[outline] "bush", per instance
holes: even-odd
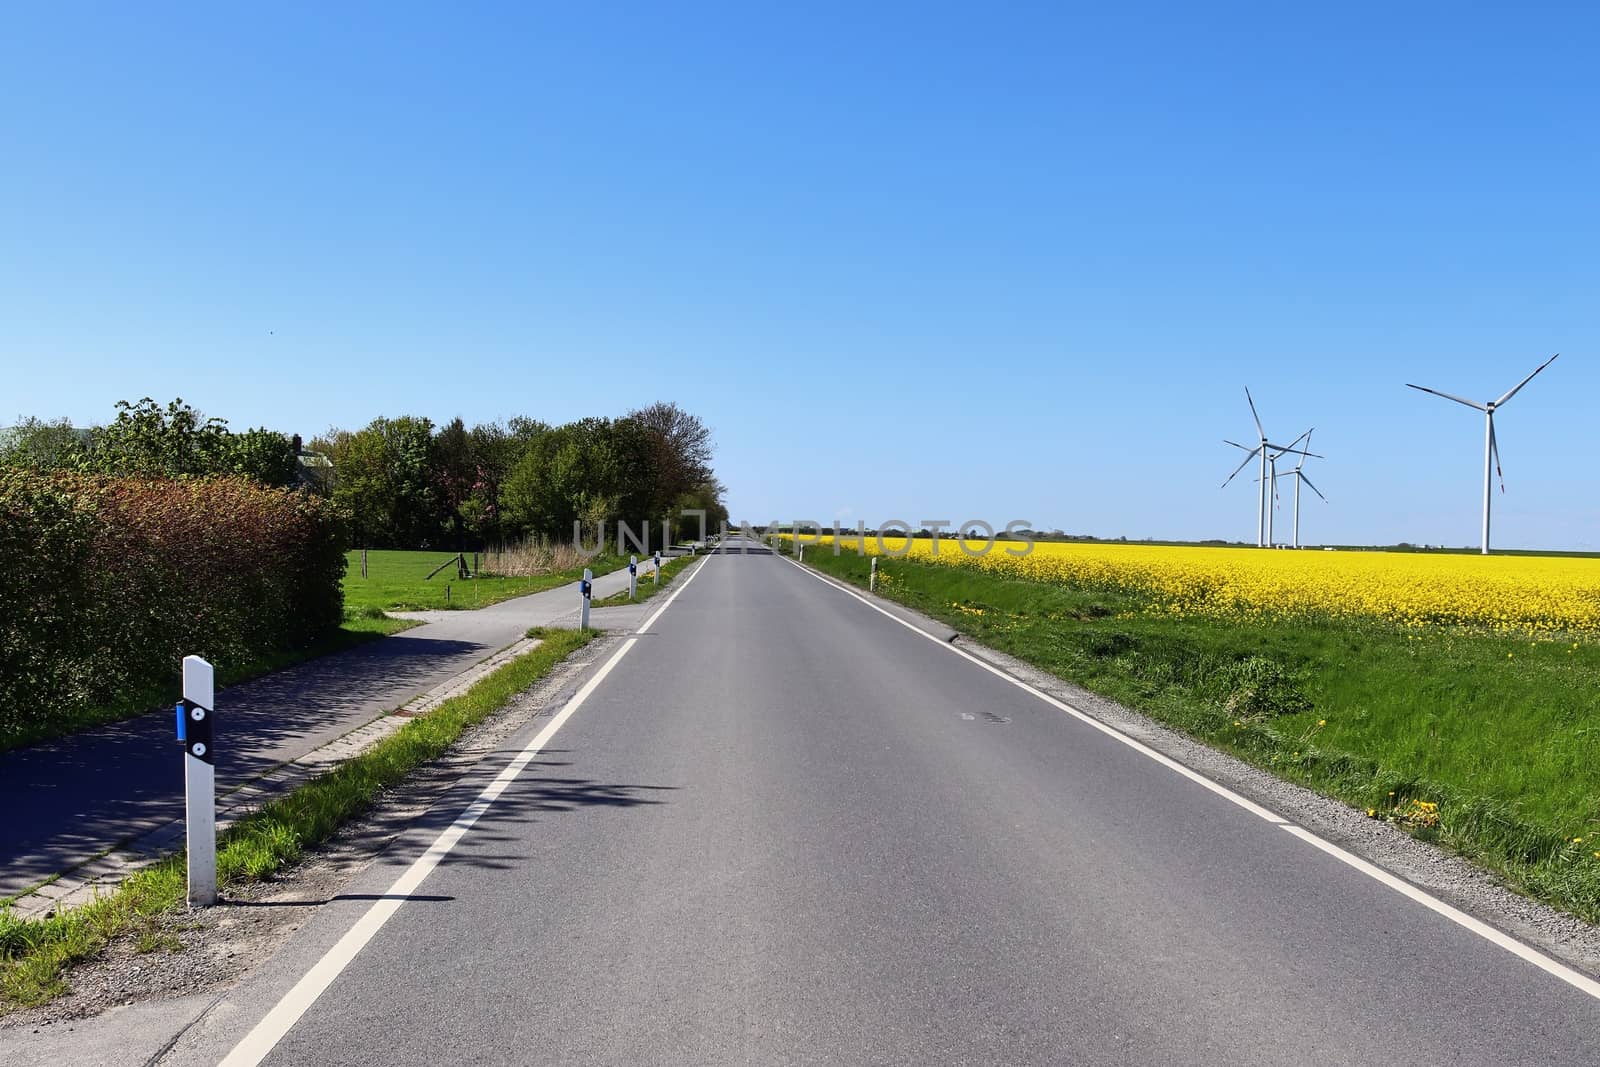
[[[1280,663],[1264,656],[1252,655],[1227,665],[1217,673],[1217,679],[1226,695],[1223,708],[1229,715],[1244,719],[1267,719],[1309,711],[1313,705],[1301,688],[1298,679]]]
[[[13,468],[0,473],[0,736],[40,725],[53,717],[121,702],[176,679],[182,655],[200,654],[224,669],[311,644],[341,624],[345,526],[336,507],[304,492],[267,489],[242,478],[163,480],[36,472]]]

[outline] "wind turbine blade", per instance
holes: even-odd
[[[1543,363],[1513,388],[1498,399],[1495,403],[1497,407],[1504,404],[1534,377],[1553,362],[1559,356],[1558,352]]]
[[[1506,492],[1497,441],[1497,435],[1493,428],[1491,419],[1490,436],[1490,445],[1496,473],[1499,478],[1503,495]]]
[[[1473,408],[1480,411],[1486,410],[1486,406],[1477,402],[1429,388],[1413,384],[1407,383],[1408,387],[1448,399]]]
[[[1309,449],[1311,444],[1311,437],[1315,427],[1307,430],[1304,436],[1306,448]],[[1294,469],[1297,473],[1303,466],[1307,453],[1302,453]]]
[[[1298,475],[1302,481],[1326,503],[1327,499],[1315,486],[1308,477],[1302,473]]]
[[[1259,449],[1259,445],[1253,448],[1245,446],[1227,439],[1223,439],[1223,443],[1227,444],[1239,449],[1253,454]]]
[[[1295,448],[1268,443],[1267,447],[1280,456],[1287,454],[1294,454],[1316,458],[1326,458],[1318,454]]]
[[[1240,463],[1222,484],[1219,488],[1225,488],[1227,484],[1254,459],[1256,455],[1260,450],[1258,448],[1254,450],[1250,450],[1250,454]]]
[[[1245,390],[1252,415],[1257,426],[1261,438],[1265,440],[1266,436],[1251,396],[1247,386]]]
[[[1303,441],[1307,439],[1310,433],[1310,429],[1295,438],[1285,447],[1285,451],[1293,449]]]

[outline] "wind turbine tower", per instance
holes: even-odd
[[[1293,508],[1293,548],[1300,549],[1300,501],[1302,484],[1308,487],[1326,503],[1327,499],[1303,472],[1305,454],[1302,454],[1296,465],[1278,477],[1292,477],[1295,481]],[[1305,443],[1309,449],[1312,430],[1308,430],[1304,436]]]
[[[1270,520],[1268,506],[1269,495],[1272,491],[1270,468],[1274,466],[1276,458],[1287,453],[1321,457],[1294,447],[1300,439],[1286,446],[1272,443],[1265,432],[1247,386],[1245,392],[1259,436],[1259,444],[1252,449],[1224,438],[1224,443],[1246,452],[1246,457],[1221,485],[1224,489],[1252,459],[1259,459],[1260,466],[1258,512],[1258,547],[1266,547],[1269,539]]]
[[[1490,553],[1491,491],[1493,473],[1501,471],[1494,425],[1494,413],[1504,405],[1534,377],[1558,358],[1558,353],[1549,358],[1515,386],[1497,399],[1481,403],[1419,385],[1407,383],[1408,387],[1432,394],[1484,412],[1486,420],[1484,466],[1481,552],[1486,555]],[[1504,494],[1503,473],[1501,487]]]

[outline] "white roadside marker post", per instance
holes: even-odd
[[[589,620],[590,604],[592,593],[592,570],[586,567],[583,572],[583,577],[580,583],[581,611],[580,629],[585,630],[589,629]]]
[[[629,599],[634,601],[637,597],[637,571],[638,559],[637,555],[632,555],[628,564],[629,580]]]
[[[874,555],[870,561],[869,592],[875,593],[877,581],[878,567],[878,558]]]
[[[210,906],[217,900],[214,750],[214,671],[212,665],[201,657],[190,655],[182,660],[182,702],[179,706],[180,739],[185,747],[185,804],[187,839],[187,897],[190,906]]]
[[[660,581],[661,559],[661,554],[658,549],[654,554],[653,560],[654,566],[653,577],[654,585],[659,588]]]

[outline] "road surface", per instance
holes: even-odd
[[[777,556],[716,555],[694,571],[645,632],[595,661],[580,703],[536,719],[470,781],[176,1043],[164,1063],[308,1063],[815,1064],[1600,1064],[1600,1003],[1577,975],[1566,981],[1325,851],[1276,817],[1233,801]],[[445,828],[501,772],[503,789],[463,833]],[[544,745],[513,778],[506,766],[541,732]]]

